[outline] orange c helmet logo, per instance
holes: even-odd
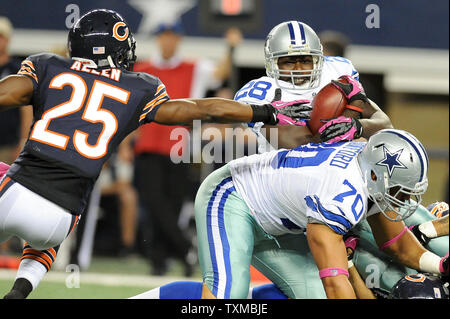
[[[424,282],[426,278],[423,274],[417,273],[419,274],[409,275],[405,276],[405,279],[412,282]]]
[[[124,22],[118,22],[114,25],[113,30],[113,37],[120,41],[123,41],[127,39],[129,34],[129,32],[128,28]],[[124,29],[125,31],[123,35],[120,35],[118,31],[120,27],[125,27]]]

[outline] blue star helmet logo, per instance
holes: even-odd
[[[407,169],[407,167],[401,162],[400,162],[399,158],[403,150],[404,149],[401,149],[393,153],[391,153],[383,144],[384,157],[385,158],[378,162],[377,161],[376,165],[384,166],[388,169],[389,177],[392,177],[393,171],[394,173],[395,168]]]

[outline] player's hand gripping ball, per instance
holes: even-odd
[[[331,83],[329,83],[319,91],[312,101],[312,109],[308,123],[308,127],[313,134],[317,133],[320,127],[321,127],[325,124],[320,120],[322,120],[340,117],[345,109],[347,104],[347,100],[343,93],[335,86]]]

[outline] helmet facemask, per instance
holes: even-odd
[[[428,181],[426,176],[428,164],[427,155],[422,145],[410,134],[403,130],[382,130],[371,137],[365,147],[358,156],[358,162],[365,181],[368,193],[368,197],[373,201],[383,215],[391,221],[398,221],[403,220],[411,216],[415,211],[422,201],[422,195],[426,192],[428,185]],[[397,213],[395,217],[390,216],[389,211]]]
[[[383,183],[385,185],[378,188],[382,188],[376,191],[369,189],[369,197],[375,204],[386,218],[392,221],[399,221],[404,220],[411,216],[422,202],[422,196],[426,191],[428,184],[427,180],[417,184],[413,189],[405,187],[399,184],[388,185],[390,184],[387,172],[383,172]],[[392,211],[396,213],[396,217],[391,217],[386,211]],[[378,178],[372,170],[371,172],[371,180]]]
[[[323,49],[319,39],[312,28],[302,22],[294,21],[288,21],[280,24],[273,28],[267,37],[264,50],[265,56],[265,60],[266,74],[275,80],[277,85],[282,89],[293,90],[299,90],[312,89],[318,87],[320,83],[320,78],[324,62]],[[290,56],[311,56],[313,61],[313,65],[311,70],[280,70],[278,63],[280,58]]]
[[[127,39],[128,45],[128,49],[123,49],[114,54],[114,57],[109,56],[115,66],[109,65],[112,67],[116,67],[118,66],[127,70],[133,71],[132,70],[133,66],[137,58],[135,54],[136,42],[133,36],[132,35]]]
[[[267,75],[275,79],[277,85],[281,88],[289,90],[302,90],[316,88],[320,82],[320,77],[323,66],[323,55],[320,54],[304,53],[302,54],[291,54],[274,57],[269,58],[266,64]],[[296,55],[312,56],[313,62],[313,68],[310,70],[285,70],[279,69],[278,62],[279,58],[287,56],[298,56]],[[303,82],[298,84],[300,78]]]

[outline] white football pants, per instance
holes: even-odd
[[[67,236],[78,219],[67,210],[31,191],[8,177],[4,176],[0,181],[0,243],[5,241],[14,235],[26,241],[33,248],[39,250],[43,250],[58,246]]]

